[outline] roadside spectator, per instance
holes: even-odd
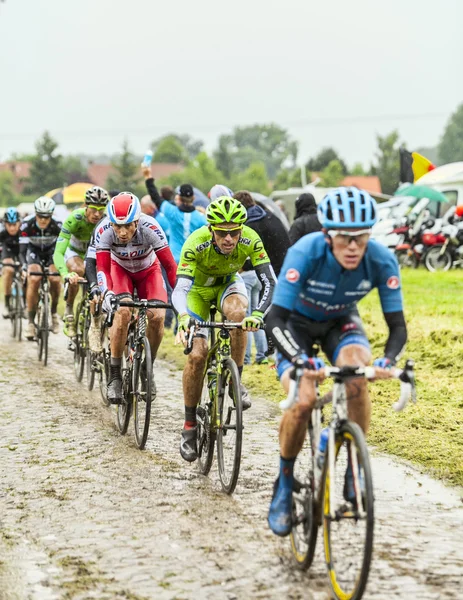
[[[194,195],[193,187],[189,184],[182,184],[179,189],[179,193],[175,197],[175,205],[173,205],[160,196],[151,173],[151,168],[147,167],[142,169],[147,190],[150,196],[157,208],[168,220],[170,228],[170,237],[169,242],[171,250],[177,265],[180,259],[182,245],[192,232],[207,224],[206,217],[195,209],[193,205]]]
[[[317,208],[314,196],[310,193],[302,193],[297,199],[295,204],[296,210],[295,219],[291,226],[289,233],[289,238],[292,246],[301,238],[307,234],[320,231],[322,228],[317,216]]]
[[[277,275],[280,270],[287,250],[290,244],[287,232],[280,220],[276,216],[257,205],[248,191],[239,191],[232,196],[241,202],[246,209],[248,217],[246,225],[255,230],[259,235],[270,259],[273,269]],[[255,309],[258,301],[261,284],[249,261],[247,261],[240,274],[246,286],[248,297],[248,315]],[[263,330],[259,330],[248,336],[245,358],[245,364],[251,364],[252,339],[254,338],[256,349],[255,363],[260,364],[267,364],[268,360],[264,353],[268,350],[266,336]]]
[[[161,198],[173,204],[175,202],[173,201],[175,194],[174,190],[171,186],[167,185],[166,186],[162,186],[160,190],[160,194]]]

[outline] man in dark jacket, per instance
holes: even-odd
[[[259,235],[267,252],[276,276],[279,274],[287,251],[290,245],[288,234],[280,219],[270,212],[268,212],[256,204],[251,195],[248,191],[240,191],[235,193],[233,197],[241,202],[247,211],[247,217],[246,225],[255,230]]]
[[[302,193],[297,199],[295,204],[296,208],[296,212],[295,219],[289,231],[289,237],[291,245],[293,245],[302,237],[310,233],[320,231],[322,228],[317,216],[317,208],[314,196],[310,193]]]

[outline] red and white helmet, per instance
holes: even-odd
[[[138,197],[129,192],[122,192],[112,198],[108,205],[108,215],[111,222],[119,225],[128,224],[138,220],[141,213],[141,206]]]

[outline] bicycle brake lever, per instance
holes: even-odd
[[[189,328],[189,332],[187,340],[187,345],[184,350],[184,354],[187,355],[191,353],[193,345],[193,339],[195,332],[195,323],[194,319],[190,319]]]

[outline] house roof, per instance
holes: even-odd
[[[99,186],[104,187],[107,185],[107,180],[110,175],[116,173],[113,165],[90,163],[87,170],[88,176],[92,183]],[[167,163],[154,163],[152,166],[152,171],[154,179],[160,179],[168,177],[173,173],[182,171],[185,166],[181,164]]]
[[[353,186],[366,191],[373,193],[381,193],[381,184],[378,176],[346,176],[341,183],[342,186]]]
[[[23,179],[29,177],[30,170],[31,166],[31,162],[21,161],[9,161],[4,163],[0,163],[0,172],[10,172],[14,175],[13,187],[15,192],[20,193],[24,186]]]

